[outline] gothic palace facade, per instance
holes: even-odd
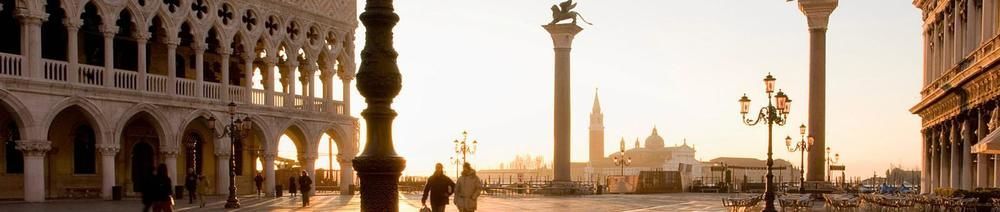
[[[216,194],[227,193],[229,158],[236,157],[239,193],[251,193],[252,179],[258,158],[263,163],[266,189],[269,193],[275,185],[274,164],[280,136],[287,135],[293,139],[302,169],[313,172],[321,137],[326,134],[335,141],[339,151],[336,159],[345,170],[341,178],[342,192],[352,183],[351,160],[358,151],[358,119],[350,116],[350,86],[355,74],[354,32],[357,27],[356,1],[348,0],[0,0],[0,110],[0,199],[22,199],[31,203],[70,196],[77,192],[92,190],[104,198],[111,198],[112,186],[122,186],[126,195],[135,195],[135,184],[150,173],[154,164],[166,164],[175,183],[182,183],[188,169],[209,177]],[[222,133],[231,120],[227,107],[230,102],[237,103],[237,112],[252,122],[249,134],[234,144]],[[230,145],[234,145],[236,154],[229,153]]]

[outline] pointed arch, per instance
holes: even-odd
[[[148,115],[151,119],[153,126],[162,140],[167,141],[172,140],[174,134],[169,131],[171,125],[170,124],[167,117],[161,113],[162,109],[158,106],[146,103],[139,103],[126,110],[118,120],[115,125],[114,140],[113,139],[114,145],[121,146],[121,141],[117,135],[121,135],[125,133],[124,131],[129,121],[143,114]]]
[[[20,129],[20,138],[25,139],[32,139],[35,132],[33,131],[35,124],[33,117],[30,110],[15,96],[7,90],[0,89],[0,107],[1,107],[13,113],[12,117]]]
[[[42,124],[41,133],[48,133],[52,124],[55,120],[54,119],[63,111],[71,107],[79,107],[81,111],[96,129],[94,130],[98,141],[109,142],[105,135],[108,131],[109,128],[103,118],[106,117],[100,108],[91,101],[81,97],[76,96],[72,96],[66,98],[58,103],[53,105],[47,114]]]

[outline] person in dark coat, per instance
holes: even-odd
[[[294,197],[297,192],[298,187],[296,185],[296,180],[295,176],[293,176],[289,178],[289,188],[288,188],[290,195],[290,197]]]
[[[167,172],[167,168],[165,164],[160,164],[157,168],[156,175],[151,178],[151,186],[149,189],[151,193],[151,199],[153,202],[153,207],[152,205],[153,212],[169,212],[173,211],[173,196],[172,198],[173,186],[172,181]]]
[[[196,199],[197,191],[198,178],[197,174],[194,173],[194,169],[189,169],[185,180],[185,187],[189,195],[188,194],[189,200],[189,204],[193,204],[194,200]]]
[[[308,175],[306,171],[301,171],[300,177],[299,177],[298,181],[300,189],[299,190],[302,196],[302,207],[305,207],[309,205],[309,196],[311,189],[312,181],[311,179]]]
[[[257,190],[257,196],[261,196],[262,184],[264,180],[263,176],[259,173],[258,172],[254,178],[255,185]]]
[[[426,202],[429,196],[430,197],[431,203],[431,208],[433,212],[444,212],[445,207],[449,201],[449,197],[454,191],[455,183],[450,178],[443,174],[443,166],[441,163],[437,163],[435,167],[435,171],[433,175],[428,178],[423,193],[421,201],[424,207],[427,206]]]
[[[143,205],[143,212],[148,212],[152,209],[153,201],[152,182],[151,178],[156,175],[152,173],[148,173],[141,177],[137,183],[136,188],[135,186],[136,191],[141,193],[141,201]]]

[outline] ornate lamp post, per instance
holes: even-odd
[[[456,165],[456,180],[461,174],[460,168],[463,164],[467,162],[467,155],[475,154],[479,142],[475,140],[470,143],[467,142],[467,131],[462,131],[463,138],[461,141],[457,140],[454,140],[456,157],[453,157],[453,161]]]
[[[228,198],[225,205],[225,208],[239,208],[240,204],[236,194],[236,186],[235,182],[236,168],[237,165],[235,160],[237,152],[236,152],[235,147],[240,140],[248,136],[253,123],[246,114],[241,114],[236,112],[237,105],[232,102],[228,104],[228,113],[230,116],[230,123],[226,126],[221,135],[216,135],[217,138],[221,138],[229,136],[231,141],[230,148],[231,153],[230,157],[229,192]],[[209,117],[209,126],[214,130],[216,121],[214,117]],[[237,116],[243,116],[243,119],[238,118]]]
[[[804,184],[804,152],[809,151],[814,143],[814,138],[810,135],[807,140],[805,139],[806,127],[803,123],[800,127],[800,141],[794,144],[793,148],[792,139],[790,136],[786,136],[786,146],[789,152],[800,152],[800,178],[799,193],[805,193]]]
[[[626,151],[624,139],[623,138],[620,142],[620,148],[619,155],[614,157],[613,158],[614,163],[615,165],[620,167],[620,172],[621,176],[624,176],[624,169],[626,166],[630,166],[631,162],[631,157],[627,157],[626,155]]]
[[[826,165],[827,174],[826,172],[828,182],[832,182],[831,179],[830,175],[832,172],[830,169],[830,165],[839,163],[839,153],[835,153],[835,155],[832,159],[830,156],[831,151],[832,152],[830,147],[826,147],[825,149],[826,155]]]
[[[790,111],[790,101],[784,93],[780,89],[774,97],[774,101],[772,104],[772,93],[774,92],[775,78],[769,74],[764,79],[766,91],[768,98],[768,105],[760,109],[757,118],[747,118],[750,108],[750,100],[745,94],[739,99],[740,107],[740,112],[743,117],[743,122],[749,126],[753,126],[763,121],[767,122],[768,130],[768,137],[767,168],[765,191],[765,200],[766,204],[763,211],[769,212],[776,211],[774,204],[775,196],[774,190],[772,168],[773,164],[772,153],[772,149],[773,125],[784,126],[787,120],[787,116]]]

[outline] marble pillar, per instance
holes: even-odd
[[[972,190],[973,186],[974,186],[972,172],[973,165],[972,160],[971,146],[975,137],[973,133],[972,126],[973,120],[967,117],[961,123],[960,129],[961,145],[960,153],[961,151],[960,188],[967,190]]]
[[[825,62],[826,56],[826,33],[830,14],[837,8],[839,0],[799,0],[799,8],[806,17],[810,34],[809,91],[808,119],[809,135],[814,138],[814,143],[809,151],[808,158],[808,163],[807,181],[823,181],[825,178],[825,150],[826,146],[825,133],[825,107],[826,103],[825,92],[826,77],[825,70],[826,66]]]
[[[930,127],[929,129],[930,133],[929,137],[930,141],[929,143],[930,147],[929,151],[930,157],[930,167],[927,171],[929,176],[928,175],[929,184],[927,188],[927,192],[933,192],[933,190],[939,186],[940,169],[940,165],[939,161],[941,156],[939,152],[940,147],[938,133],[938,129],[935,127]]]
[[[949,184],[951,188],[962,188],[961,183],[962,178],[961,171],[964,166],[962,162],[963,154],[963,150],[962,140],[960,134],[960,128],[961,122],[957,119],[952,122],[950,129],[951,130],[950,139],[952,147],[951,152],[951,158],[950,160],[951,164],[949,168],[950,170],[950,184]]]
[[[341,168],[340,173],[340,180],[339,178],[340,185],[339,189],[341,194],[350,194],[350,186],[355,185],[354,178],[354,172],[352,166],[351,160],[344,160],[339,163]]]
[[[265,181],[264,182],[264,190],[267,196],[271,197],[275,197],[276,191],[275,187],[276,185],[276,179],[274,163],[277,155],[276,153],[264,153],[263,158],[262,156],[263,162],[263,169]]]
[[[976,154],[977,160],[976,166],[977,174],[977,187],[990,187],[991,180],[989,174],[990,158],[990,154]],[[988,128],[986,122],[989,116],[984,116],[985,112],[981,112],[985,110],[981,108],[979,113],[977,111],[976,130],[977,140],[981,140],[983,138],[989,133]]]
[[[215,145],[217,147],[215,151],[217,172],[216,175],[217,178],[216,183],[216,194],[220,194],[220,195],[229,193],[230,174],[231,171],[230,166],[231,162],[230,159],[232,156],[232,150],[230,146],[230,139],[228,136],[216,140]]]
[[[160,153],[161,153],[163,164],[165,164],[167,168],[168,175],[171,180],[173,185],[179,185],[179,183],[184,181],[179,180],[177,176],[177,160],[178,150],[169,148],[162,148]]]
[[[571,111],[570,102],[570,83],[571,79],[570,74],[571,67],[570,54],[572,46],[572,42],[576,34],[583,30],[575,24],[551,24],[542,26],[550,33],[553,42],[555,55],[554,98],[554,128],[553,181],[566,182],[570,181],[570,159],[571,153],[570,124]]]
[[[66,27],[67,31],[67,52],[67,80],[71,83],[76,83],[80,82],[79,79],[78,67],[79,53],[78,54],[79,49],[78,42],[79,36],[78,31],[81,25],[82,25],[81,21],[66,20],[64,23]]]
[[[24,183],[24,201],[29,202],[44,202],[46,194],[45,169],[45,156],[50,149],[51,151],[51,142],[46,140],[20,140],[16,142],[16,148],[22,152],[24,159],[24,171],[23,175]]]
[[[114,38],[118,31],[117,26],[112,27],[106,27],[102,28],[102,32],[104,37],[104,60],[103,85],[106,87],[115,87],[116,85],[115,79],[114,62]]]
[[[931,160],[930,153],[931,148],[930,141],[930,130],[926,128],[922,134],[921,159],[921,172],[920,193],[925,194],[929,192],[929,186],[930,182],[929,173]]]
[[[101,167],[102,169],[101,174],[102,182],[101,193],[101,197],[106,200],[112,200],[112,187],[116,185],[115,162],[116,164],[115,157],[119,150],[119,146],[102,146],[98,148],[101,159]]]
[[[950,164],[950,143],[948,135],[949,129],[946,124],[941,124],[944,125],[940,127],[939,142],[940,148],[939,152],[940,156],[939,161],[939,169],[938,188],[946,188],[950,186],[950,182],[949,177],[950,173],[948,167]]]

